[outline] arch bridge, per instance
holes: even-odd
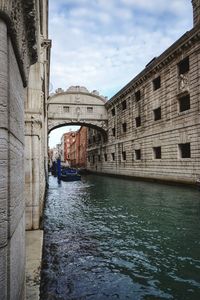
[[[90,93],[85,87],[73,86],[65,91],[60,88],[56,90],[55,94],[51,94],[51,95],[48,101],[47,111],[48,119],[48,132],[50,132],[54,129],[66,125],[77,125],[91,127],[100,131],[105,135],[107,134],[108,119],[107,112],[105,105],[107,99],[99,94],[96,90]]]

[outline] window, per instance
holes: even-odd
[[[123,133],[124,132],[128,131],[127,130],[127,123],[123,123],[122,126]]]
[[[93,137],[93,143],[97,142],[96,141],[96,137],[94,135]]]
[[[114,115],[115,117],[115,109],[114,107],[111,111],[113,117]]]
[[[123,151],[122,154],[122,160],[125,161],[126,159],[126,151]]]
[[[105,152],[104,156],[104,160],[107,161],[107,154]]]
[[[101,156],[99,154],[98,156],[98,160],[100,163],[101,159]]]
[[[140,127],[141,125],[141,117],[139,116],[135,118],[136,127]]]
[[[153,147],[154,160],[155,159],[161,159],[161,147],[160,146],[158,147]]]
[[[116,127],[112,128],[112,134],[114,137],[116,133],[115,128]]]
[[[88,156],[88,162],[90,162],[90,156]]]
[[[87,112],[89,113],[93,113],[93,107],[87,107]]]
[[[179,75],[187,73],[189,70],[189,66],[190,68],[189,63],[189,57],[187,57],[185,58],[178,63],[178,67]]]
[[[153,80],[153,87],[154,91],[160,88],[161,86],[161,77],[160,76],[156,78]]]
[[[177,145],[179,146],[179,152],[180,158],[191,158],[191,156],[190,143],[185,143]]]
[[[63,106],[63,111],[65,112],[69,112],[69,106]]]
[[[161,107],[160,107],[156,109],[155,108],[153,112],[154,114],[154,121],[160,120],[161,118]]]
[[[141,99],[141,93],[139,89],[135,94],[135,98],[137,102]]]
[[[180,98],[179,99],[179,110],[180,112],[185,111],[190,109],[190,96],[189,94],[184,96]]]
[[[93,159],[92,160],[93,164],[95,164],[95,155],[93,155]]]
[[[142,150],[138,149],[136,150],[135,151],[135,159],[137,160],[141,160],[141,151]]]
[[[111,153],[112,159],[114,162],[115,158],[115,153]]]
[[[125,110],[127,107],[126,101],[125,99],[122,103],[122,110]]]

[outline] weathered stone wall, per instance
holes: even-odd
[[[24,104],[24,90],[22,80],[10,38],[7,32],[7,27],[4,21],[0,18],[0,38],[1,42],[0,47],[0,136],[0,223],[0,258],[0,299],[4,300],[7,299],[23,299],[25,276],[24,270],[25,268],[25,254],[24,221],[25,214],[24,195]]]
[[[150,64],[135,78],[113,97],[106,105],[108,112],[108,142],[99,144],[95,143],[91,144],[88,152],[89,159],[88,166],[91,170],[96,171],[121,175],[127,175],[141,178],[156,179],[189,183],[195,183],[200,177],[200,91],[200,47],[199,43],[200,35],[200,28],[196,26],[168,49],[159,57]],[[190,147],[190,157],[185,158],[180,156],[180,144],[186,144],[187,142]],[[183,59],[189,57],[189,70],[184,71],[184,75],[179,73],[179,64]],[[189,107],[181,111],[179,103],[184,96],[190,96]],[[154,147],[161,147],[161,157],[157,159],[154,156]],[[155,90],[153,81],[160,76],[161,82],[160,87]],[[161,114],[158,120],[154,120],[155,109],[160,108]],[[139,118],[141,124],[136,124],[136,118]],[[140,90],[139,99],[135,97]],[[122,105],[126,102],[126,107]]]
[[[26,87],[30,64],[35,63],[37,57],[36,38],[35,17],[36,13],[35,8],[35,1],[31,0],[24,1],[20,0],[7,0],[9,1],[0,0],[0,103],[0,299],[5,300],[23,300],[25,297],[25,212],[24,189],[24,107]]]

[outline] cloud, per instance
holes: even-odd
[[[58,1],[50,0],[50,37],[53,41],[51,65],[51,81],[55,89],[61,87],[65,89],[71,85],[84,85],[90,90],[98,89],[100,93],[110,97],[137,75],[153,57],[159,55],[186,31],[192,27],[192,10],[191,5],[188,0],[116,0],[56,0]]]

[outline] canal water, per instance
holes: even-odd
[[[172,299],[179,300],[200,300],[200,192],[192,189],[151,183],[139,182],[108,177],[90,175],[85,177],[79,182],[63,182],[59,185],[55,177],[50,177],[44,220],[44,244],[43,263],[41,283],[41,300],[51,300],[55,299],[66,300],[70,299],[93,300],[113,299],[150,300]]]

